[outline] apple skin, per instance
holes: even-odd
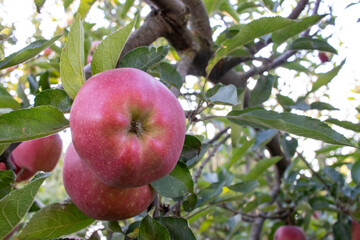
[[[50,48],[47,48],[44,50],[44,54],[42,54],[46,57],[47,57],[54,51]]]
[[[15,172],[16,176],[15,182],[20,182],[25,181],[29,179],[37,173],[35,172],[33,172],[25,168],[22,168],[18,166],[14,160],[14,158],[11,154],[11,160],[15,166],[16,168]]]
[[[177,99],[162,83],[143,71],[131,68],[119,68],[105,71],[95,75],[85,82],[77,94],[70,112],[70,125],[74,147],[80,156],[99,179],[108,185],[122,187],[134,187],[148,184],[170,173],[178,161],[184,142],[186,127],[184,111]]]
[[[304,232],[300,227],[294,226],[280,226],[276,231],[274,235],[274,240],[306,240],[306,237]]]
[[[329,62],[330,61],[328,55],[324,52],[319,52],[318,56],[320,60],[322,63]]]
[[[101,182],[93,173],[82,160],[74,148],[73,144],[70,144],[65,154],[63,166],[63,180],[66,191],[73,202],[82,212],[93,219],[102,220],[120,220],[129,218],[137,215],[146,209],[151,203],[155,195],[153,188],[149,185],[133,188],[122,188],[109,186]]]
[[[20,168],[24,168],[34,173],[38,171],[43,171],[47,172],[52,171],[55,167],[61,155],[62,149],[62,141],[59,135],[55,134],[47,137],[36,139],[22,142],[20,145],[15,148],[11,155],[13,163]]]
[[[0,163],[0,170],[6,170],[6,166],[5,163],[1,162]]]
[[[352,240],[360,240],[360,223],[356,222],[358,221],[353,220],[352,222],[352,226],[351,231]]]

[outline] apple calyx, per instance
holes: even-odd
[[[134,134],[138,137],[139,137],[144,133],[144,129],[142,125],[142,122],[140,121],[132,120],[130,125],[129,132],[130,133]]]

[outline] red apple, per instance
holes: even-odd
[[[101,42],[102,41],[97,41],[99,40],[95,41],[92,42],[90,52],[93,53],[94,53],[94,52],[97,47]]]
[[[63,180],[66,191],[76,206],[89,217],[100,220],[117,220],[126,219],[137,215],[146,209],[151,203],[155,195],[155,192],[150,185],[133,188],[122,188],[109,186],[101,182],[97,178],[80,157],[75,150],[72,144],[70,144],[65,154],[63,166]]]
[[[50,48],[46,48],[44,51],[44,52],[43,56],[47,57],[48,56],[54,51]]]
[[[38,171],[43,171],[47,172],[52,171],[55,167],[60,157],[62,150],[62,141],[59,135],[55,134],[47,137],[36,139],[23,142],[18,146],[15,149],[12,153],[12,160],[17,167],[26,169],[34,173]]]
[[[6,166],[4,162],[0,162],[0,170],[6,170]]]
[[[131,68],[121,68],[102,72],[92,77],[86,81],[77,94],[70,112],[70,125],[74,147],[80,156],[100,180],[109,185],[121,187],[134,187],[148,184],[170,173],[177,163],[183,146],[185,135],[185,118],[183,110],[177,99],[162,83],[143,71]]]
[[[87,58],[87,64],[89,64],[92,60],[92,55],[88,55]]]
[[[318,56],[320,60],[322,63],[329,62],[330,61],[328,55],[324,52],[319,52]]]
[[[352,222],[352,226],[351,231],[352,240],[360,240],[360,223],[356,222],[358,221],[353,220]]]
[[[25,168],[22,168],[18,166],[14,160],[14,158],[12,154],[11,156],[11,160],[15,166],[16,168],[15,172],[16,176],[16,178],[15,182],[19,182],[24,181],[29,179],[37,173],[35,172],[33,172]]]
[[[304,232],[300,227],[294,226],[280,226],[276,231],[274,235],[274,240],[306,240],[306,237]]]

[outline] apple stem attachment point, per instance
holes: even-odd
[[[138,137],[142,135],[143,131],[144,131],[142,127],[142,123],[138,121],[132,120],[131,123],[130,130],[129,128],[129,133],[132,133],[137,135]]]

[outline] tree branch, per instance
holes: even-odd
[[[6,169],[11,170],[16,170],[16,166],[12,163],[11,158],[11,152],[22,142],[17,142],[19,143],[11,143],[8,147],[0,156],[0,162],[1,162],[5,163]]]
[[[225,143],[228,138],[230,138],[230,134],[226,134],[224,138],[217,144],[213,147],[213,149],[209,154],[207,158],[203,160],[201,164],[197,170],[193,178],[194,185],[195,184],[196,184],[200,176],[202,171],[205,166],[211,159],[215,154],[220,146]]]

